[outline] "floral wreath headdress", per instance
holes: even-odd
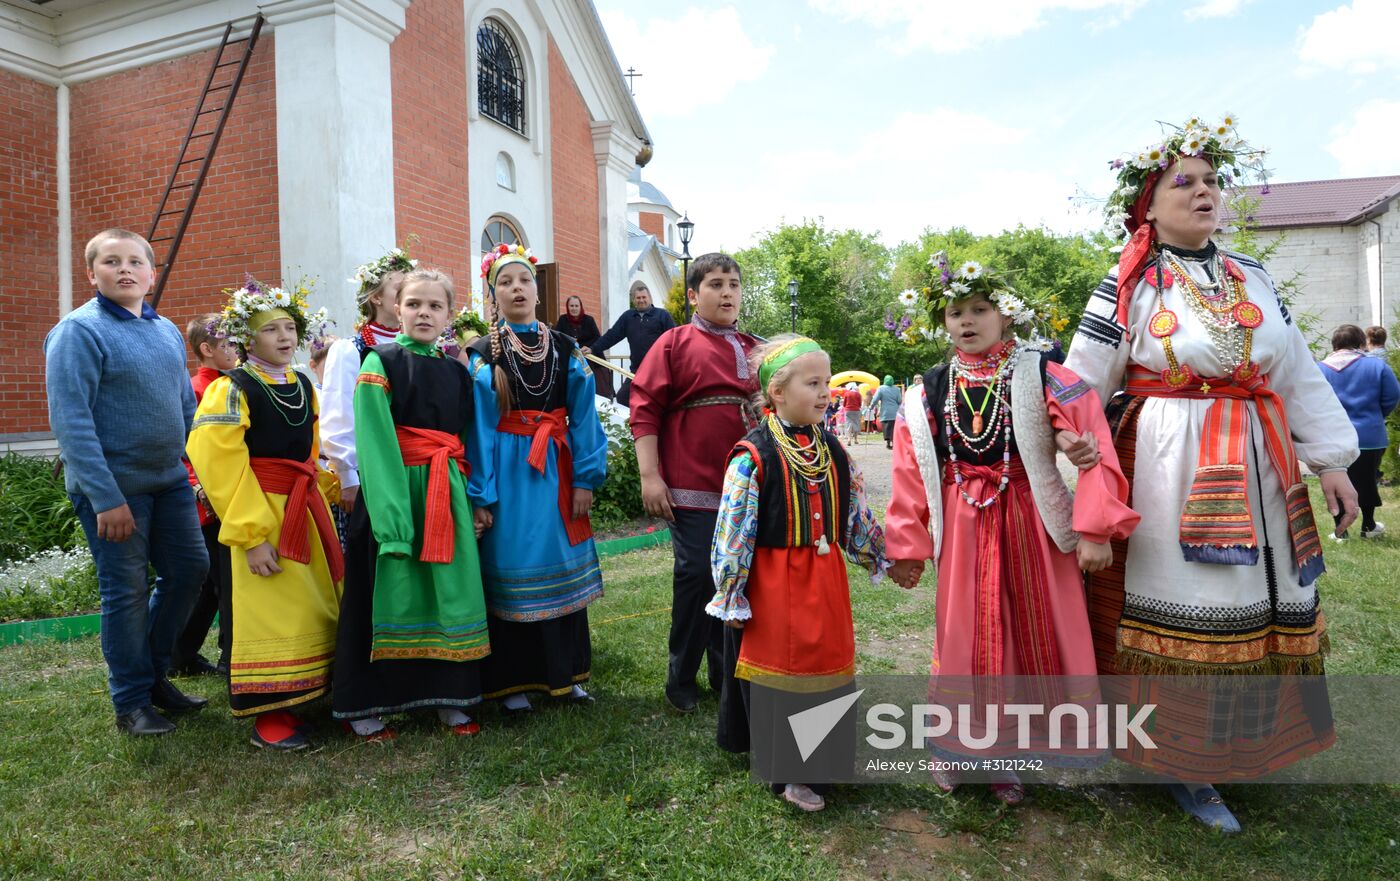
[[[300,280],[289,289],[265,286],[249,274],[241,287],[222,290],[229,298],[214,326],[217,333],[246,348],[258,328],[274,317],[290,317],[296,326],[299,345],[304,345],[315,336],[324,336],[330,323],[325,307],[310,313],[308,298],[310,293],[311,283],[305,279]]]
[[[410,272],[418,266],[418,260],[411,258],[405,248],[395,247],[380,258],[357,267],[354,276],[348,279],[351,284],[356,285],[358,294],[363,295],[380,283],[384,276],[393,272]],[[416,240],[416,236],[410,235],[406,243],[409,247]]]
[[[502,267],[508,263],[515,262],[527,265],[534,276],[538,259],[531,250],[518,244],[501,243],[484,254],[480,266],[481,275],[494,296],[494,284],[496,275]]]
[[[1163,139],[1134,154],[1127,154],[1109,162],[1110,169],[1117,171],[1116,187],[1105,204],[1105,231],[1111,238],[1126,239],[1142,221],[1140,214],[1147,208],[1138,204],[1145,191],[1153,187],[1165,172],[1182,159],[1195,157],[1203,159],[1216,169],[1224,188],[1230,189],[1253,183],[1264,183],[1262,193],[1266,194],[1268,173],[1263,163],[1265,151],[1248,144],[1237,132],[1238,116],[1227,113],[1215,124],[1207,124],[1202,116],[1192,117],[1180,126],[1164,125]],[[1176,184],[1184,183],[1182,176],[1177,173]]]
[[[899,294],[898,302],[906,314],[897,322],[891,314],[887,314],[885,325],[888,330],[912,344],[920,340],[949,342],[943,320],[943,311],[951,302],[982,294],[1004,315],[1013,319],[1013,332],[1029,347],[1043,350],[1051,348],[1054,333],[1068,326],[1068,318],[1062,314],[1055,295],[1043,301],[1017,291],[1003,275],[971,259],[953,266],[944,250],[931,255],[928,262],[933,274],[930,284],[921,290],[907,289]],[[921,292],[927,303],[927,315],[917,315]]]
[[[487,335],[490,329],[486,321],[475,312],[469,304],[462,308],[457,314],[452,322],[443,334],[443,341],[448,344],[455,344],[464,346],[479,337]]]

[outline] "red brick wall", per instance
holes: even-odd
[[[411,252],[424,265],[439,268],[450,274],[456,282],[458,308],[466,303],[471,291],[474,236],[469,226],[467,148],[467,86],[464,8],[460,0],[415,0],[406,11],[406,28],[391,44],[395,207],[396,230],[401,240],[414,233],[419,237]]]
[[[549,42],[549,67],[552,176],[553,196],[554,258],[558,267],[560,303],[572,294],[580,296],[587,310],[595,315],[602,315],[600,288],[601,256],[598,174],[593,147],[590,114],[552,37]]]
[[[186,131],[215,50],[211,50],[70,87],[70,176],[72,200],[73,304],[77,308],[92,297],[82,252],[91,235],[106,227],[126,227],[145,235]],[[214,309],[223,301],[219,289],[241,282],[245,270],[274,283],[280,274],[273,38],[265,31],[254,53],[160,305],[160,312],[181,328],[193,316]],[[14,416],[6,405],[0,418],[0,432],[47,430],[46,414],[41,411]],[[40,364],[43,333],[23,333],[18,358]],[[53,109],[34,128],[49,139],[46,155],[53,156]],[[29,289],[44,291],[47,303],[57,303],[52,271],[45,270],[45,283]],[[56,225],[50,218],[43,243],[51,255],[56,245]],[[51,306],[40,312],[45,331],[58,316]],[[6,389],[14,370],[2,370],[0,389]],[[17,130],[4,120],[5,140]],[[44,89],[47,102],[52,109],[52,90]],[[164,246],[157,245],[157,260],[163,259]],[[0,301],[0,315],[13,314]],[[57,256],[38,261],[51,267]],[[6,220],[7,254],[10,223]],[[230,47],[224,58],[235,57]]]
[[[638,212],[638,225],[643,231],[656,237],[664,245],[666,244],[665,235],[665,219],[662,214],[654,212]]]
[[[0,250],[4,263],[4,278],[0,282],[0,337],[9,342],[0,348],[0,434],[46,429],[46,403],[42,361],[43,337],[57,319],[57,277],[56,89],[0,69]]]

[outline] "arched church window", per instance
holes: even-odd
[[[522,244],[522,238],[518,231],[510,221],[500,216],[493,216],[487,223],[482,233],[480,243],[480,251],[484,254],[502,243],[510,245]]]
[[[478,105],[481,113],[522,134],[526,134],[525,109],[525,75],[520,53],[514,41],[502,23],[492,18],[486,18],[477,30],[478,62]]]

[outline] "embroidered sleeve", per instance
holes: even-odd
[[[1069,431],[1076,434],[1093,433],[1098,441],[1101,458],[1096,465],[1078,473],[1073,503],[1072,526],[1086,540],[1099,543],[1129,537],[1142,517],[1126,503],[1131,489],[1121,470],[1108,425],[1096,393],[1086,386],[1081,393],[1069,394],[1068,390],[1085,385],[1076,375],[1062,365],[1047,363],[1045,395],[1052,431]],[[1065,399],[1056,389],[1063,390]]]
[[[1116,289],[1117,275],[1115,270],[1098,286],[1090,297],[1071,344],[1065,365],[1091,387],[1105,404],[1121,389],[1129,357],[1129,346],[1123,344],[1125,330],[1116,320],[1118,298]]]
[[[845,549],[848,559],[870,572],[875,583],[879,582],[892,562],[886,558],[884,533],[874,514],[868,506],[864,486],[863,473],[854,459],[850,459],[850,480],[849,519],[847,525],[848,540]]]
[[[711,566],[716,592],[704,611],[722,620],[750,620],[752,615],[745,593],[755,545],[758,523],[759,484],[755,477],[755,464],[750,454],[742,453],[734,458],[726,470],[711,555]]]

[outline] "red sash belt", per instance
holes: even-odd
[[[263,492],[287,495],[284,519],[277,549],[279,556],[308,565],[311,560],[307,515],[314,521],[333,581],[339,583],[344,578],[344,562],[337,533],[328,508],[317,487],[317,470],[312,463],[277,458],[253,457],[249,462]]]
[[[395,429],[404,464],[408,466],[429,465],[429,476],[425,504],[422,545],[419,560],[428,563],[452,563],[455,551],[455,527],[451,507],[451,494],[449,478],[449,462],[454,462],[464,477],[470,474],[461,438],[448,432],[398,425]]]
[[[1180,538],[1186,560],[1250,566],[1257,562],[1258,548],[1248,504],[1245,461],[1250,416],[1246,403],[1254,400],[1268,456],[1284,490],[1293,553],[1302,585],[1309,585],[1323,570],[1321,546],[1288,426],[1283,399],[1268,386],[1268,377],[1257,370],[1241,372],[1242,376],[1203,380],[1178,389],[1168,386],[1159,373],[1134,364],[1128,372],[1127,393],[1141,396],[1198,399],[1213,399],[1203,427],[1195,479],[1182,514]]]
[[[1004,671],[1005,633],[1010,630],[1020,675],[1053,676],[1063,673],[1057,650],[1049,608],[1050,578],[1033,534],[1044,527],[1037,524],[1028,478],[1019,458],[1011,462],[1008,490],[994,503],[976,511],[976,544],[977,548],[973,674],[979,677],[1001,675]],[[1002,466],[959,463],[964,489],[973,499],[982,499],[996,492],[1002,476]],[[1002,596],[1004,592],[1016,613],[1009,625],[1002,620]],[[945,464],[943,484],[955,485],[951,463]],[[964,505],[960,498],[951,504]]]
[[[550,411],[512,410],[501,416],[497,425],[498,432],[533,438],[527,462],[542,475],[546,472],[548,444],[552,441],[555,445],[559,488],[558,498],[560,511],[571,545],[577,545],[592,536],[591,523],[588,517],[572,518],[572,455],[568,444],[566,416],[567,412],[563,407]]]

